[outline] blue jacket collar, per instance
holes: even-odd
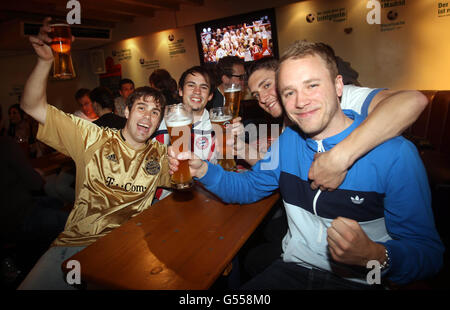
[[[335,135],[322,140],[321,142],[325,151],[327,151],[334,147],[337,144],[343,140],[355,129],[359,126],[364,119],[361,115],[357,113],[352,110],[343,110],[344,114],[348,117],[353,120],[353,123],[343,131]],[[308,148],[317,153],[319,146],[319,141],[308,138],[304,134],[303,137],[306,141]]]

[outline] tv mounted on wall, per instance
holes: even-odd
[[[275,14],[274,8],[248,13],[210,21],[196,24],[195,26],[201,64],[214,63],[226,56],[237,56],[248,62],[254,61],[264,57],[273,57],[278,58],[278,47]]]

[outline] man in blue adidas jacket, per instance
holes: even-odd
[[[342,77],[337,74],[337,68],[333,57],[321,43],[296,42],[283,55],[277,75],[278,86],[283,104],[290,119],[297,125],[286,129],[263,160],[259,161],[249,172],[241,174],[225,172],[220,167],[195,159],[190,161],[191,172],[210,190],[227,202],[251,203],[269,195],[278,188],[281,192],[288,219],[289,229],[283,240],[283,256],[244,286],[249,289],[253,288],[270,289],[371,288],[367,284],[369,268],[376,261],[380,267],[383,278],[400,285],[428,277],[438,272],[442,265],[444,247],[435,228],[426,173],[415,147],[402,137],[393,138],[378,146],[354,163],[342,184],[334,191],[330,192],[312,189],[308,180],[308,172],[316,153],[328,151],[350,134],[362,121],[364,117],[352,111],[340,109],[338,97],[342,94]],[[177,160],[171,157],[171,170],[177,170]]]

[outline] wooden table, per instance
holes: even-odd
[[[246,205],[226,204],[197,184],[192,192],[177,192],[160,201],[67,260],[62,264],[63,270],[69,260],[80,261],[82,281],[97,288],[120,289],[208,289],[218,278],[279,198],[278,192],[258,202]]]
[[[73,159],[59,152],[54,152],[49,154],[48,154],[38,158],[31,159],[32,167],[41,171],[44,176],[47,176],[58,172],[62,168],[67,165],[73,165]]]

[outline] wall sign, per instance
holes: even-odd
[[[139,62],[141,66],[141,68],[149,70],[153,70],[159,68],[160,66],[160,61],[158,60],[145,60],[144,58],[140,58]]]
[[[178,39],[176,40],[174,35],[172,34],[171,33],[168,37],[168,49],[170,58],[178,56],[180,54],[184,54],[186,53],[186,49],[184,43],[184,39]]]
[[[130,60],[131,60],[132,56],[131,55],[131,49],[123,49],[121,50],[113,50],[112,52],[112,56],[117,58],[117,61]]]
[[[331,9],[314,13],[310,13],[306,15],[306,20],[308,23],[312,23],[316,21],[319,22],[331,21],[334,22],[342,22],[346,20],[347,18],[347,13],[346,8],[334,8],[336,9]]]
[[[393,31],[398,30],[404,27],[405,23],[406,23],[402,16],[401,11],[406,4],[406,0],[381,0],[382,4],[381,3],[383,19],[385,22],[380,24],[380,32]]]
[[[449,3],[447,2],[439,2],[438,5],[438,17],[441,17],[450,16],[450,10]]]

